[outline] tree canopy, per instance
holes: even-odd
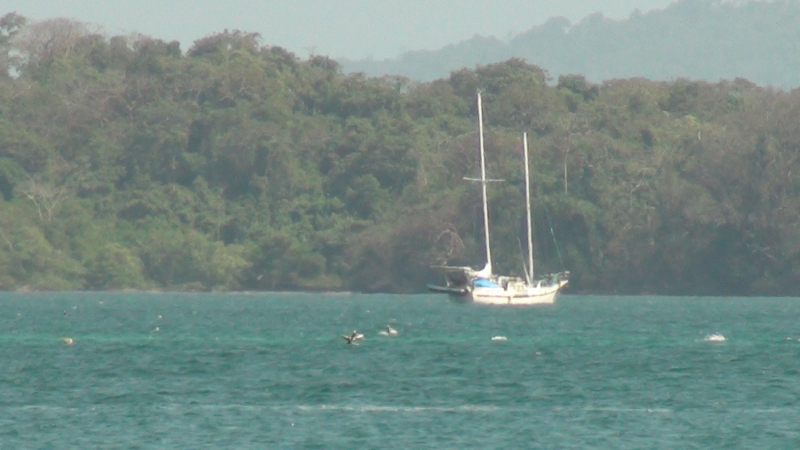
[[[537,270],[572,270],[571,291],[589,293],[734,294],[796,295],[800,279],[800,195],[795,180],[800,174],[800,93],[761,88],[743,78],[715,83],[684,79],[664,83],[637,78],[591,83],[583,75],[565,75],[551,81],[546,70],[518,59],[458,71],[433,82],[417,83],[401,77],[370,78],[362,74],[343,74],[339,63],[321,55],[302,59],[281,48],[261,44],[257,34],[233,30],[200,39],[184,53],[178,44],[140,35],[108,37],[87,25],[61,19],[34,22],[10,13],[0,23],[0,289],[344,290],[374,292],[420,292],[436,275],[429,266],[444,263],[482,263],[479,192],[462,178],[478,173],[475,92],[484,91],[487,154],[491,176],[507,180],[489,190],[495,262],[503,272],[521,272],[518,238],[522,238],[524,199],[520,137],[525,130],[531,137]]]

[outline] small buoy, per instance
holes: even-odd
[[[66,337],[61,339],[64,344],[69,346],[74,345],[74,341],[73,339],[69,337]]]
[[[505,341],[508,339],[504,336],[495,336],[490,339],[493,341]]]

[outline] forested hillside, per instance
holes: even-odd
[[[754,1],[680,0],[664,9],[644,13],[637,11],[625,20],[608,19],[598,12],[573,25],[565,17],[554,18],[506,41],[480,36],[436,50],[407,52],[396,59],[381,60],[343,61],[344,72],[362,72],[372,76],[388,74],[401,75],[417,80],[428,81],[444,77],[456,69],[504,61],[514,56],[545,68],[554,76],[579,73],[596,82],[616,78],[645,77],[652,80],[667,80],[682,77],[712,81],[742,77],[761,85],[789,88],[800,86],[800,4],[797,0]]]
[[[321,56],[303,60],[278,47],[262,46],[255,34],[228,31],[197,41],[189,48],[143,36],[102,37],[81,24],[59,19],[30,24],[12,13],[0,19],[0,283],[2,289],[346,290],[420,293],[436,275],[428,266],[445,263],[482,263],[479,191],[462,177],[478,174],[475,92],[483,89],[490,176],[508,181],[492,185],[490,200],[496,263],[503,272],[519,271],[524,207],[521,166],[521,132],[531,134],[538,269],[572,271],[571,293],[800,294],[800,192],[798,188],[800,145],[800,93],[768,90],[741,79],[717,83],[631,79],[592,84],[576,74],[548,82],[545,70],[517,60],[454,72],[447,78],[419,85],[404,79],[343,75],[337,62]]]

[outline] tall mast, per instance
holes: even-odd
[[[492,265],[490,245],[489,218],[487,194],[487,184],[485,164],[484,139],[483,126],[482,101],[480,90],[477,95],[477,100],[479,124],[480,153],[481,159],[481,174],[482,196],[484,220],[484,227],[486,254],[487,261],[486,266],[491,274],[492,269]]]
[[[531,199],[530,186],[529,164],[528,151],[528,146],[527,135],[526,131],[523,135],[524,163],[526,187],[526,198],[527,220],[528,253],[528,262],[529,272],[528,277],[530,283],[534,280],[533,240],[530,197]]]

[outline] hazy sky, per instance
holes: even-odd
[[[594,12],[602,12],[606,17],[625,18],[635,9],[645,11],[665,7],[675,0],[403,0],[90,0],[0,0],[0,16],[13,11],[33,19],[63,17],[99,25],[110,35],[137,32],[161,39],[180,41],[182,50],[187,50],[194,40],[227,28],[261,33],[264,44],[282,46],[304,57],[310,50],[318,54],[355,59],[370,57],[378,59],[396,56],[407,50],[434,49],[470,38],[476,34],[504,39],[527,30],[554,16],[565,16],[574,23]]]

